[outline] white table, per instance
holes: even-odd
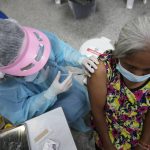
[[[27,126],[29,138],[29,142],[31,146],[31,150],[43,150],[44,145],[46,147],[46,142],[50,141],[56,143],[56,146],[58,143],[59,150],[77,150],[69,128],[62,109],[61,107],[56,109],[55,109],[39,116],[30,120],[26,121],[26,123],[25,123]],[[46,150],[45,148],[44,150]]]

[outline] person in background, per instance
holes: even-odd
[[[99,63],[98,68],[92,76],[92,77],[88,79],[88,87],[89,95],[91,103],[92,114],[91,121],[93,127],[95,131],[94,134],[96,142],[96,149],[111,150],[150,150],[150,87],[150,17],[143,16],[143,17],[136,18],[127,23],[122,29],[120,33],[119,38],[115,46],[115,50],[113,51],[109,50],[99,56]]]
[[[73,78],[73,74],[65,69],[65,66],[70,65],[76,67],[84,68],[93,73],[97,66],[95,65],[99,62],[94,57],[88,58],[82,55],[66,43],[61,40],[54,34],[46,31],[42,31],[29,27],[22,26],[14,20],[10,19],[0,19],[0,76],[1,77],[0,84],[0,114],[9,120],[15,125],[25,122],[27,120],[58,107],[62,107],[64,111],[67,120],[70,126],[76,130],[85,132],[89,130],[89,129],[84,122],[83,118],[89,111],[89,102],[88,98],[87,89],[77,81]]]

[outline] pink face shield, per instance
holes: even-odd
[[[41,32],[35,29],[27,27],[23,27],[23,32],[24,30],[25,36],[24,41],[19,55],[14,62],[6,66],[0,67],[0,71],[4,73],[16,76],[26,76],[31,75],[37,72],[42,69],[48,60],[48,59],[50,55],[51,45],[49,40],[44,33]]]

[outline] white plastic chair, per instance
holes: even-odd
[[[134,0],[127,0],[126,8],[128,9],[132,9],[133,8]],[[146,4],[147,2],[147,0],[143,0],[143,3]]]
[[[84,42],[81,46],[79,50],[80,53],[89,57],[93,55],[96,57],[98,57],[100,53],[102,53],[109,49],[110,49],[114,50],[114,46],[111,44],[111,40],[105,37],[100,37],[102,38],[96,38],[90,39]]]
[[[87,56],[87,57],[94,56],[97,58],[98,58],[98,56],[107,50],[112,49],[110,50],[114,50],[114,46],[111,44],[111,40],[105,37],[100,37],[102,38],[98,38],[90,39],[84,42],[81,46],[79,50],[80,53]],[[85,84],[87,84],[87,77],[84,77],[83,82]]]
[[[55,0],[55,4],[61,4],[63,2],[60,0]]]

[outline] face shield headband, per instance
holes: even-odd
[[[37,72],[42,69],[48,60],[49,56],[50,56],[51,46],[50,42],[46,35],[43,33],[33,28],[25,27],[22,28],[25,34],[25,36],[22,47],[19,54],[15,60],[15,61],[11,63],[6,66],[0,67],[0,72],[16,76],[26,76],[31,75]]]

